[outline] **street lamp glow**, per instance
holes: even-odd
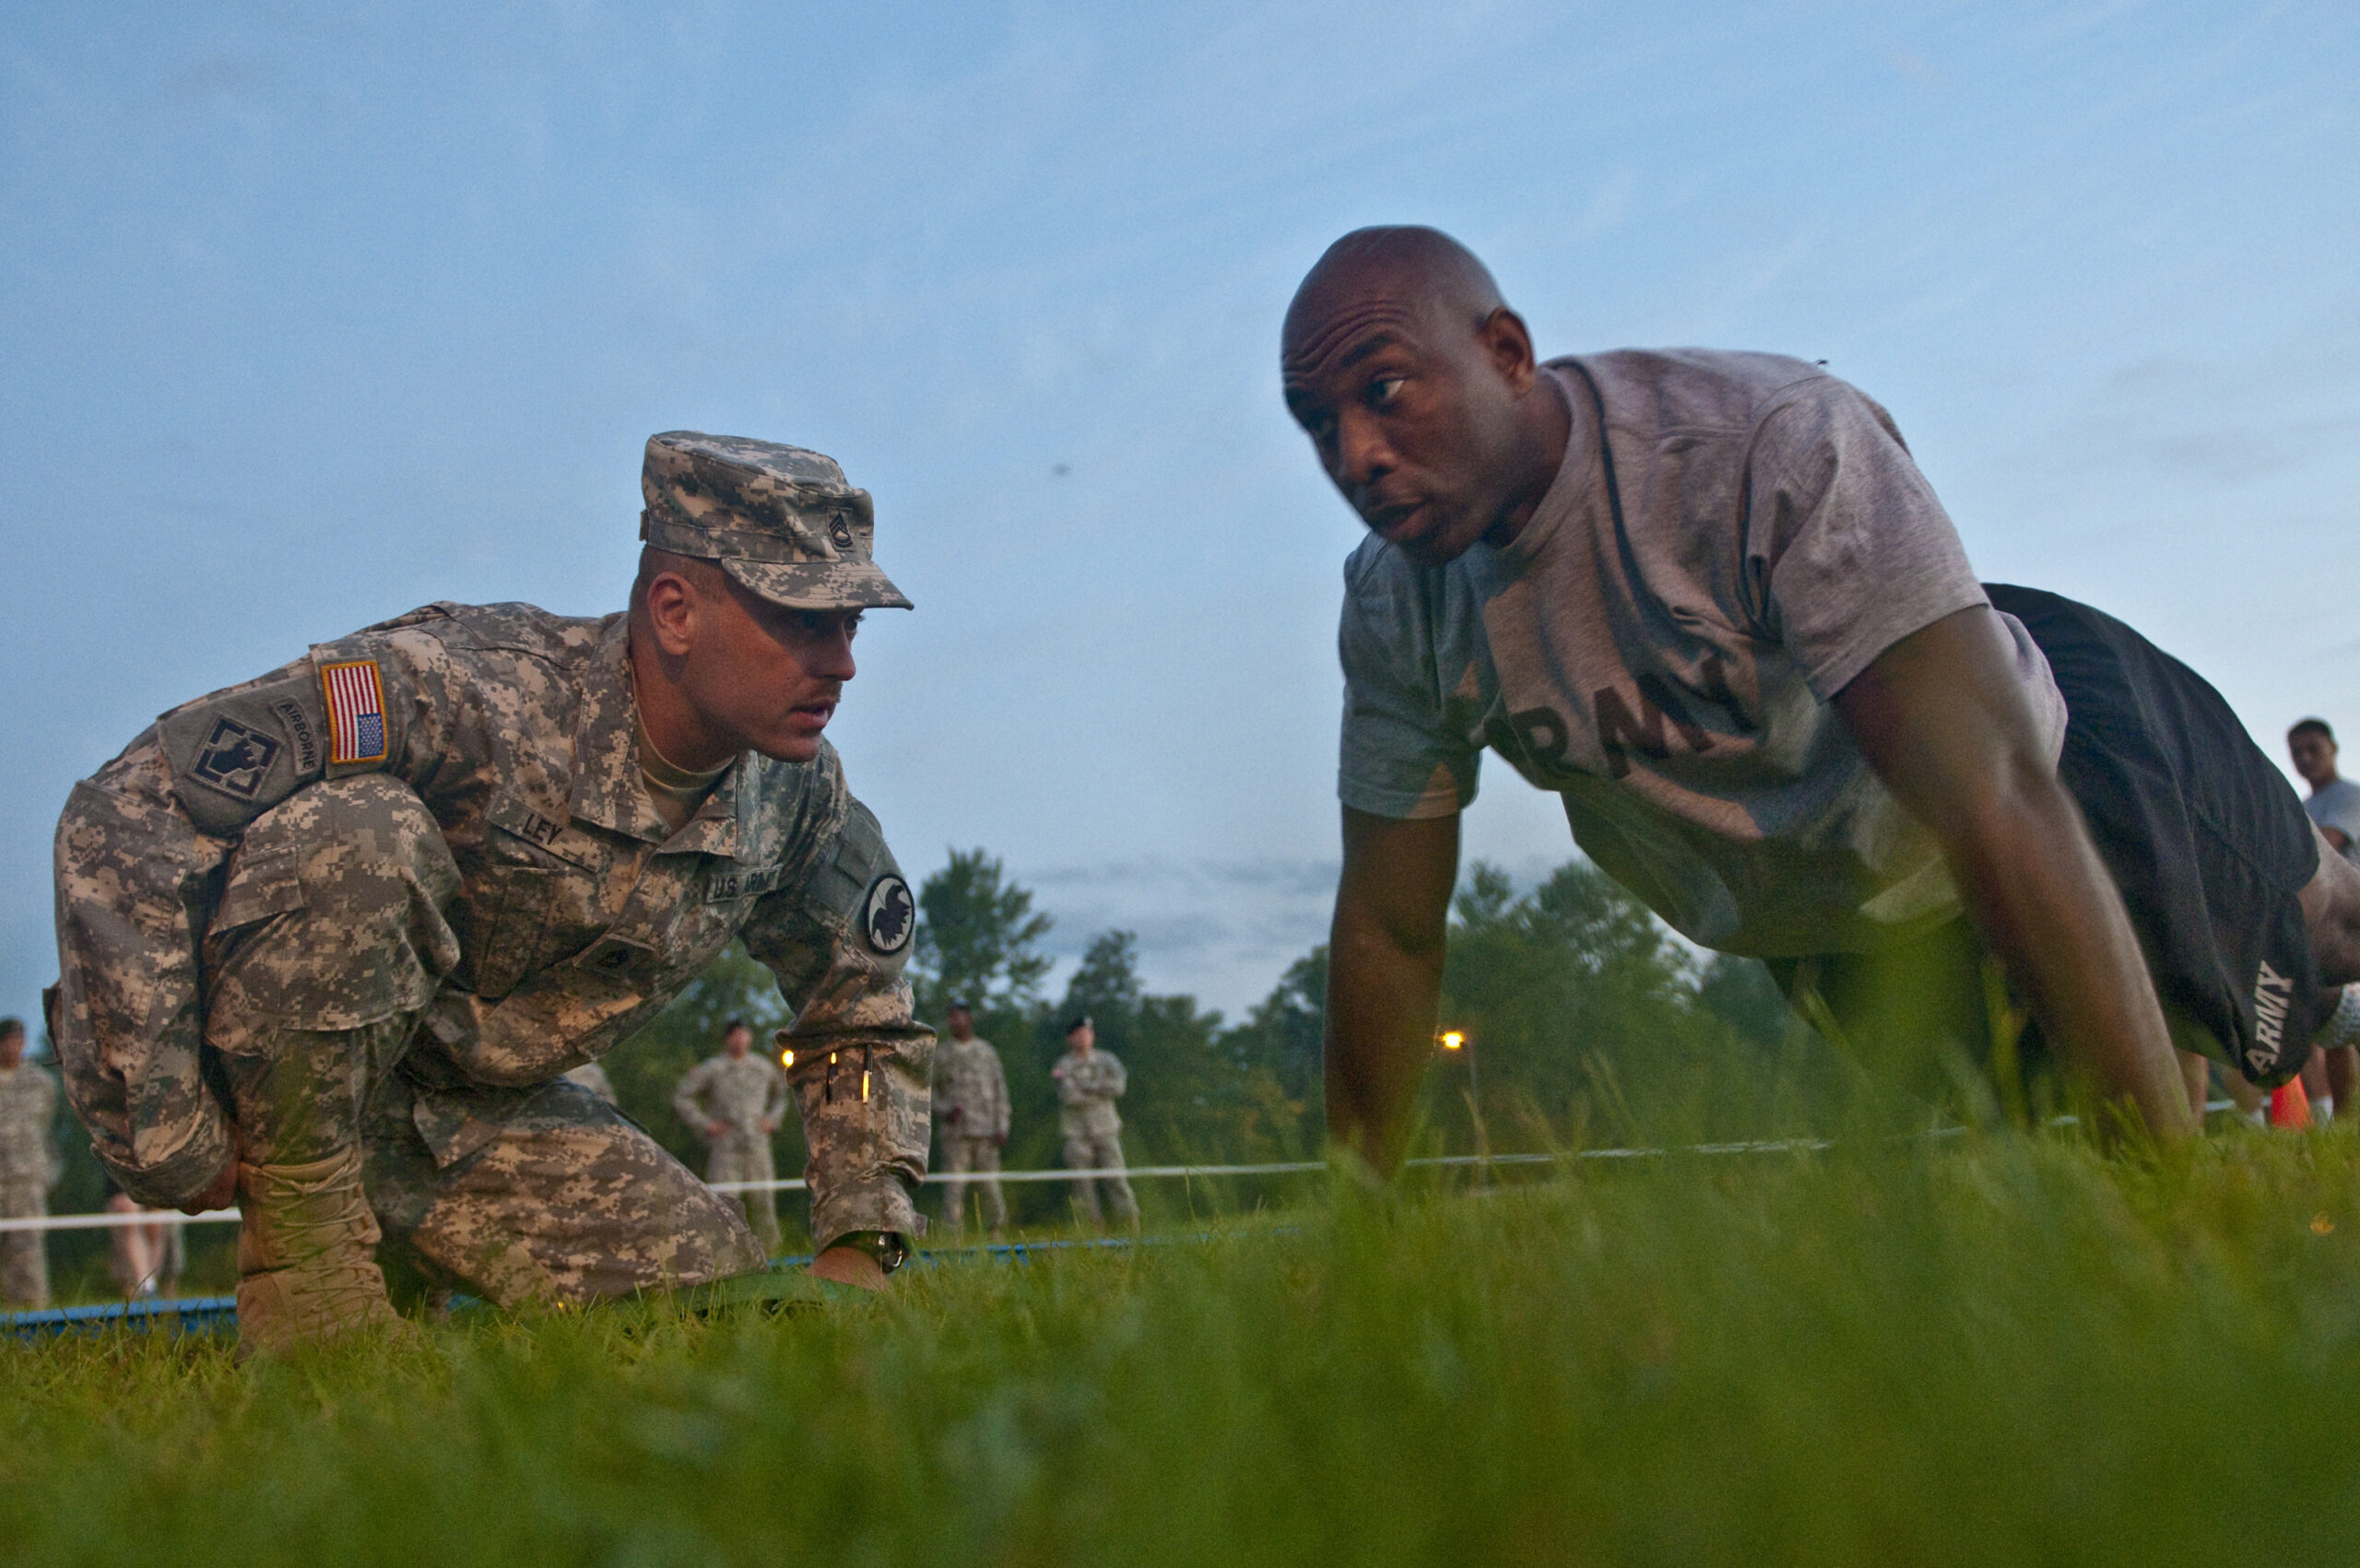
[[[1463,1049],[1468,1039],[1463,1032],[1455,1030],[1443,1032],[1438,1037],[1438,1043],[1441,1048],[1446,1051],[1456,1051]]]

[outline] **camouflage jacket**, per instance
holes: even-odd
[[[12,1070],[0,1071],[0,1181],[40,1181],[44,1187],[55,1185],[63,1169],[53,1131],[58,1092],[57,1080],[45,1069],[26,1061]]]
[[[1061,1136],[1099,1136],[1117,1132],[1122,1125],[1114,1102],[1127,1091],[1127,1072],[1120,1061],[1104,1049],[1093,1049],[1087,1057],[1070,1050],[1050,1069],[1059,1098]]]
[[[933,1102],[943,1137],[1006,1139],[1010,1128],[1009,1107],[1003,1066],[997,1054],[988,1042],[976,1037],[963,1043],[941,1036],[935,1046]]]
[[[763,1124],[776,1122],[785,1114],[787,1080],[779,1066],[761,1053],[750,1050],[745,1057],[734,1060],[725,1053],[702,1061],[679,1080],[673,1100],[675,1110],[694,1133],[712,1141],[709,1126],[715,1120],[726,1125],[733,1136],[767,1139]]]
[[[641,784],[625,618],[564,619],[530,607],[437,604],[325,645],[268,675],[174,710],[75,791],[55,844],[62,973],[54,1021],[67,1091],[104,1161],[135,1198],[168,1205],[201,1192],[232,1149],[225,1111],[205,1080],[203,944],[206,930],[301,905],[292,868],[241,861],[238,836],[257,815],[312,783],[376,771],[416,791],[442,831],[463,878],[446,915],[461,949],[449,974],[364,975],[377,1016],[424,1007],[426,1018],[402,1069],[420,1085],[416,1122],[440,1159],[468,1135],[464,1095],[438,1102],[435,1087],[534,1085],[602,1054],[658,1013],[736,936],[774,973],[794,1014],[795,1084],[810,1148],[815,1238],[867,1228],[919,1233],[910,1193],[926,1168],[929,1032],[915,1021],[903,973],[915,911],[873,816],[849,795],[832,747],[802,765],[742,755],[678,833],[669,832]]]

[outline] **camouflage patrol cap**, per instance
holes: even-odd
[[[717,561],[734,581],[769,601],[793,608],[822,610],[914,607],[873,562],[873,504],[868,492],[850,486],[835,461],[818,452],[778,443],[682,430],[660,433],[648,440],[643,469],[642,540],[657,549]]]

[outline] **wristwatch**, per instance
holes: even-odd
[[[909,1250],[903,1236],[897,1232],[876,1231],[859,1231],[846,1233],[837,1238],[831,1245],[850,1247],[866,1253],[875,1260],[883,1273],[890,1275],[896,1271],[909,1259]]]

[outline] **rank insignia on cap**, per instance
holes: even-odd
[[[379,667],[375,660],[360,660],[324,666],[320,672],[327,710],[330,766],[384,761],[389,751]]]

